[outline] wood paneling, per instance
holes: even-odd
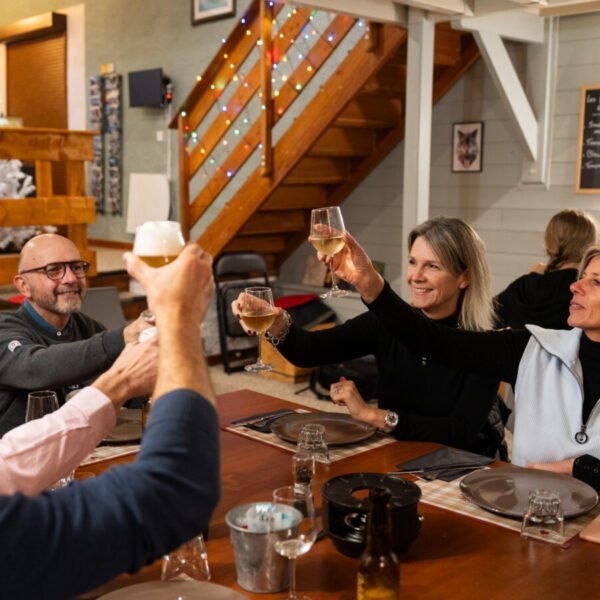
[[[66,15],[52,12],[20,20],[4,26],[0,27],[0,43],[9,43],[62,34],[66,33],[67,19]]]
[[[95,221],[95,206],[93,197],[75,197],[53,196],[42,198],[8,199],[0,199],[0,226],[29,226],[33,224],[40,225],[63,225],[91,223]]]
[[[51,37],[7,44],[7,112],[12,116],[22,117],[24,125],[28,127],[44,127],[67,128],[66,72],[66,36],[63,34]]]
[[[30,128],[24,127],[15,129],[7,128],[0,129],[0,159],[18,158],[23,161],[45,160],[50,161],[82,161],[94,159],[92,140],[95,132],[89,131],[69,131],[64,129],[48,128]]]

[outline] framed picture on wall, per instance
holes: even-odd
[[[452,135],[452,172],[482,172],[483,137],[483,122],[464,122],[453,124]]]
[[[235,14],[235,0],[192,0],[192,24],[197,25],[204,22],[225,17],[230,16]]]

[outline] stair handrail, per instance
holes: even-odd
[[[267,166],[272,156],[270,140],[271,131],[358,20],[344,15],[337,15],[301,60],[281,89],[274,92],[271,99],[266,87],[272,76],[272,65],[278,59],[283,60],[296,38],[313,18],[316,11],[306,8],[291,8],[270,45],[264,36],[269,33],[261,24],[269,18],[269,27],[284,6],[269,0],[253,0],[217,53],[180,108],[171,125],[177,124],[179,153],[179,197],[180,219],[184,236],[189,240],[190,230],[235,176],[257,147],[262,145],[263,161]],[[230,144],[225,137],[234,127],[234,123],[259,89],[262,80],[261,115],[249,125],[248,129],[210,178],[203,171],[202,178],[206,181],[197,195],[190,200],[190,182],[220,145]],[[193,134],[200,127],[227,86],[233,83],[238,84],[218,115],[199,138]],[[268,60],[257,61],[245,76],[240,76],[239,69],[255,45],[263,47],[260,54],[264,57],[266,51]],[[261,3],[264,15],[261,19]]]

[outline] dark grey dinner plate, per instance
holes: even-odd
[[[559,494],[565,518],[576,517],[593,509],[598,502],[598,495],[593,488],[581,481],[567,475],[547,471],[512,467],[481,470],[465,476],[460,483],[461,492],[470,500],[486,510],[508,517],[522,518],[528,506],[528,497],[531,490],[538,488],[555,491]]]
[[[327,440],[329,446],[347,445],[369,439],[376,431],[376,427],[353,419],[349,415],[337,413],[293,413],[279,418],[271,424],[271,431],[286,441],[297,443],[300,431],[304,425],[311,423],[320,424],[325,427]]]

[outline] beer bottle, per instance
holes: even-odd
[[[359,568],[357,580],[357,600],[396,600],[399,596],[399,565],[397,557],[392,550],[390,500],[390,493],[387,489],[374,487],[369,490],[369,510],[367,522],[367,532],[366,547],[360,558]]]

